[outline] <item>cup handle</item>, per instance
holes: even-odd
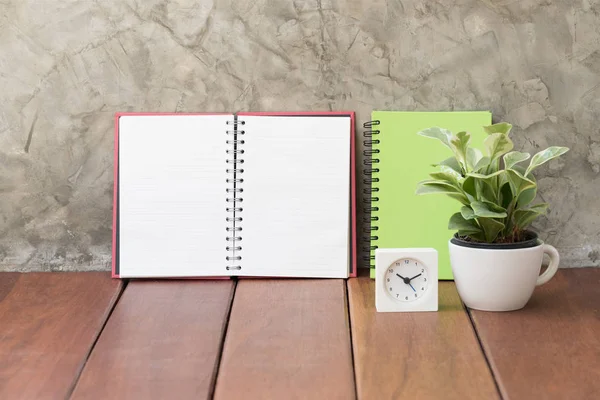
[[[554,276],[558,269],[560,257],[558,251],[552,246],[544,243],[543,250],[544,254],[547,254],[550,258],[550,263],[545,272],[537,278],[536,286],[540,286],[546,283]]]

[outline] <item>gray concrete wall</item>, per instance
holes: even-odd
[[[552,204],[550,213],[536,224],[543,238],[561,250],[563,267],[600,266],[600,15],[600,0],[508,0],[421,1],[363,0],[248,0],[244,1],[148,0],[79,1],[49,0],[0,0],[0,270],[78,270],[109,269],[111,244],[113,113],[120,111],[356,110],[359,125],[368,120],[371,109],[408,110],[493,110],[495,120],[507,120],[515,125],[513,137],[518,149],[534,152],[549,145],[566,145],[573,149],[565,157],[539,170],[540,197]]]

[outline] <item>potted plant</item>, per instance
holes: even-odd
[[[513,144],[509,136],[512,125],[503,122],[484,127],[487,137],[484,142],[486,154],[470,146],[470,134],[466,132],[453,133],[440,127],[434,127],[420,131],[419,135],[440,140],[455,155],[434,165],[439,170],[430,174],[432,179],[419,182],[416,194],[444,194],[458,201],[456,213],[450,217],[448,228],[457,231],[449,241],[450,261],[458,292],[465,304],[471,308],[489,311],[505,311],[521,309],[529,300],[535,287],[549,281],[558,269],[559,255],[555,248],[542,242],[536,233],[528,228],[535,219],[547,211],[548,203],[534,203],[537,191],[537,186],[533,171],[541,165],[567,152],[569,148],[552,146],[534,155],[529,162],[530,154],[513,150]],[[540,276],[544,252],[550,257],[550,264],[545,272]]]

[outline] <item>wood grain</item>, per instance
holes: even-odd
[[[355,395],[345,284],[343,280],[291,280],[244,280],[239,282],[230,318],[215,394],[215,399],[353,399]]]
[[[532,298],[524,309],[515,312],[495,313],[472,310],[471,314],[504,399],[587,399],[598,398],[600,391],[600,269],[586,268],[582,269],[561,269],[550,282],[536,289]]]
[[[69,394],[84,363],[121,290],[121,282],[111,278],[109,273],[83,272],[79,273],[30,273],[26,274],[0,273],[0,399],[43,399],[65,398]]]
[[[468,316],[463,307],[453,282],[439,282],[439,312],[401,313],[377,313],[375,308],[374,281],[365,276],[348,281],[349,299],[358,399],[436,399],[498,399],[498,393]]]
[[[20,273],[14,272],[0,272],[0,301],[2,301],[11,291],[21,275]]]
[[[228,280],[215,281],[201,280],[171,281],[135,281],[129,283],[96,345],[73,393],[72,399],[205,399],[211,396],[226,323],[235,283]]]

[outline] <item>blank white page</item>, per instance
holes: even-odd
[[[292,116],[288,117],[254,116],[239,116],[245,121],[244,130],[243,179],[241,237],[241,270],[238,275],[282,276],[293,277],[347,277],[349,269],[350,139],[351,120],[349,116]]]
[[[185,277],[227,275],[226,208],[227,128],[226,121],[232,119],[231,115],[164,115],[160,116],[120,116],[119,123],[119,271],[121,277]]]

